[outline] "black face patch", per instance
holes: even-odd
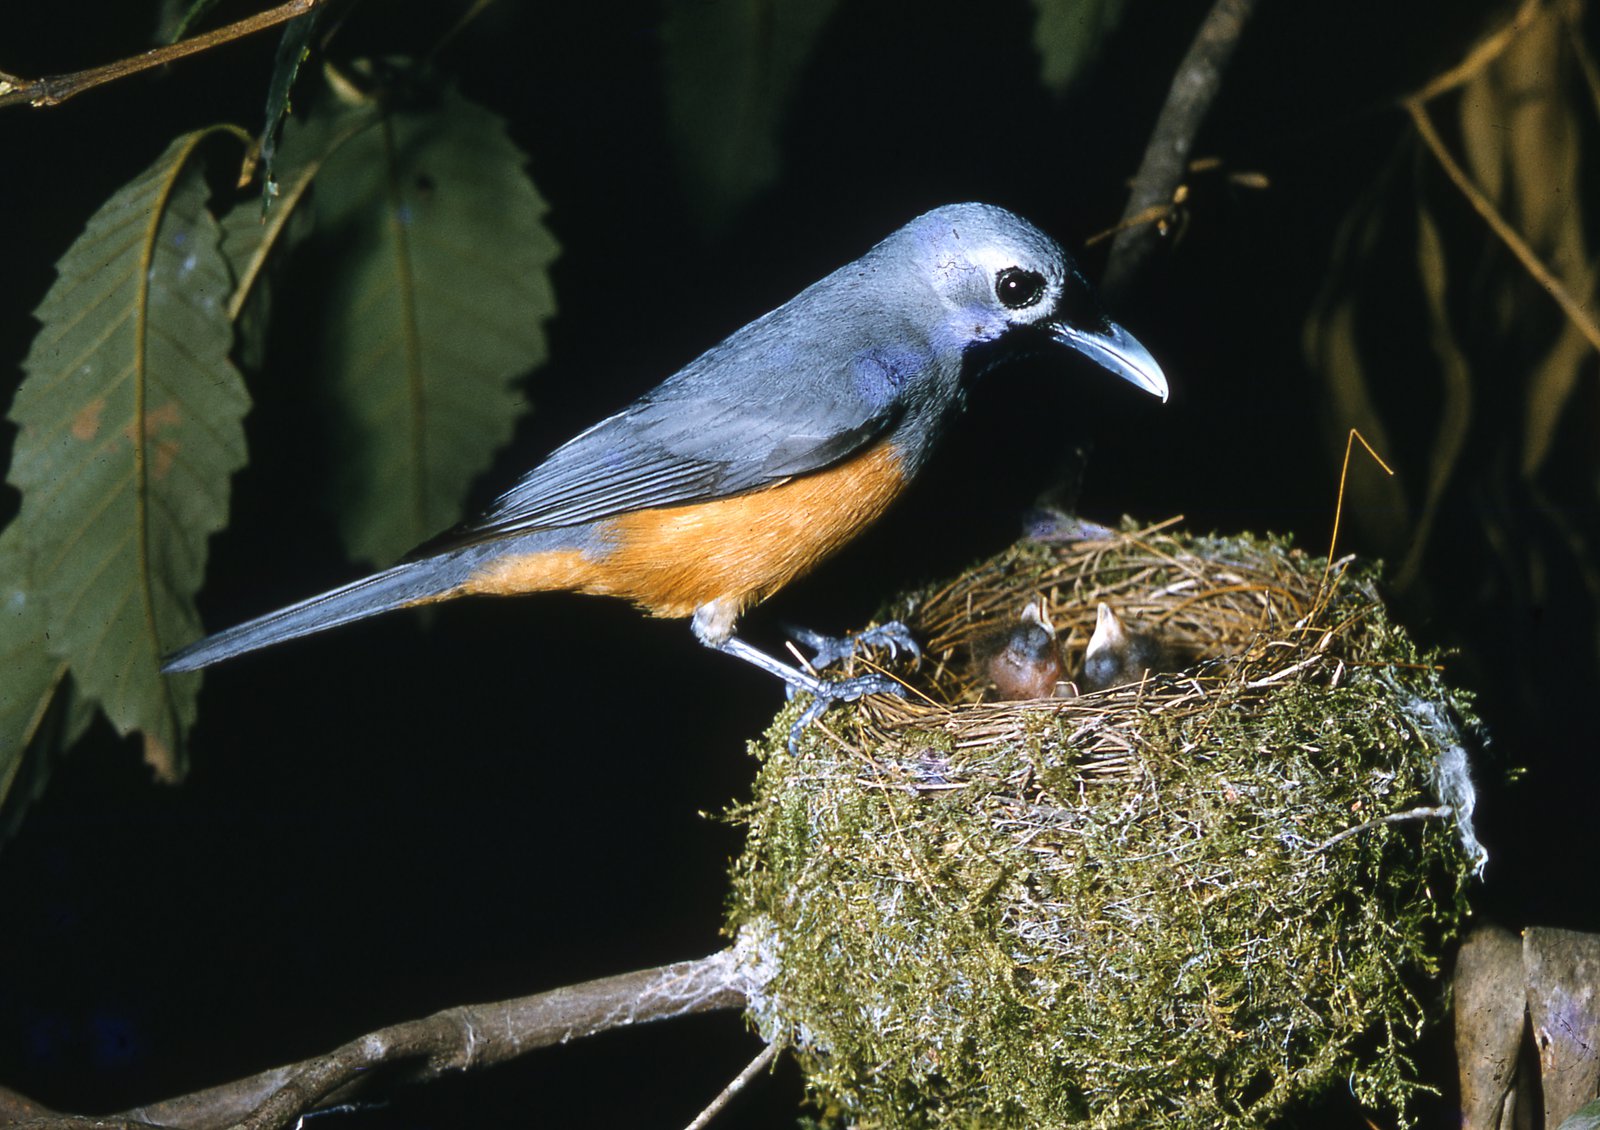
[[[1039,273],[1016,267],[1010,267],[1000,271],[996,276],[995,293],[1001,304],[1009,309],[1018,310],[1034,305],[1042,298],[1045,290],[1045,279]]]
[[[1102,328],[1106,320],[1097,298],[1089,283],[1076,270],[1068,272],[1054,312],[1056,320],[1079,328],[1095,330]]]

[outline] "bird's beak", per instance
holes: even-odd
[[[1099,602],[1097,610],[1097,623],[1085,651],[1086,658],[1104,650],[1126,644],[1127,638],[1126,630],[1121,620],[1105,602]]]
[[[1098,331],[1088,331],[1064,322],[1053,322],[1048,326],[1054,339],[1086,355],[1113,373],[1165,402],[1170,396],[1167,381],[1158,363],[1145,347],[1117,324],[1106,320]]]

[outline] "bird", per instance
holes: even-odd
[[[1052,506],[1036,506],[1024,512],[1022,522],[1024,539],[1049,544],[1064,544],[1085,541],[1111,540],[1116,537],[1116,530],[1092,520]]]
[[[998,634],[974,643],[984,677],[993,685],[1001,701],[1011,701],[1055,697],[1058,684],[1065,680],[1065,670],[1055,628],[1048,617],[1044,600],[1040,598],[1028,602],[1022,609],[1018,623]]]
[[[727,337],[619,411],[581,432],[517,479],[479,516],[425,544],[400,563],[193,642],[165,658],[163,671],[182,672],[389,611],[465,596],[567,591],[624,598],[654,617],[687,618],[699,643],[752,664],[814,698],[796,730],[834,703],[903,689],[883,673],[826,681],[815,668],[868,643],[916,648],[906,627],[896,621],[857,635],[805,670],[754,647],[734,632],[739,616],[832,554],[880,516],[925,465],[936,443],[964,406],[968,385],[1007,357],[1066,348],[1166,402],[1169,385],[1159,364],[1138,340],[1106,316],[1081,269],[1052,237],[1008,210],[981,202],[940,206],[911,220],[852,261]]]
[[[1130,683],[1138,683],[1148,675],[1177,669],[1183,664],[1175,650],[1167,645],[1155,633],[1129,629],[1107,603],[1099,602],[1096,625],[1085,651],[1084,665],[1080,680],[1082,692],[1088,693]]]

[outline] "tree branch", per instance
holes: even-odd
[[[1199,127],[1218,91],[1223,73],[1257,0],[1216,0],[1174,76],[1167,98],[1150,138],[1123,215],[1123,227],[1115,237],[1101,289],[1113,303],[1124,293],[1153,248],[1158,234],[1149,218],[1163,216],[1184,176]]]
[[[0,1123],[22,1130],[61,1130],[92,1125],[107,1130],[158,1127],[168,1130],[273,1130],[291,1125],[311,1110],[351,1100],[370,1086],[374,1068],[386,1067],[380,1078],[387,1084],[424,1082],[451,1072],[479,1069],[507,1061],[534,1050],[616,1028],[690,1014],[743,1007],[757,985],[732,949],[707,957],[591,981],[500,1002],[456,1007],[371,1032],[327,1053],[212,1088],[96,1119],[53,1113],[17,1094],[0,1089]]]
[[[81,71],[29,80],[0,72],[0,108],[25,103],[38,107],[54,106],[90,88],[189,56],[286,22],[321,5],[326,0],[288,0],[277,7],[215,30],[108,64]]]

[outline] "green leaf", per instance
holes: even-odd
[[[67,661],[76,686],[101,707],[120,733],[142,733],[146,758],[165,779],[181,775],[182,736],[194,717],[198,680],[159,675],[159,656],[200,633],[192,597],[202,583],[208,536],[225,524],[230,475],[246,463],[242,419],[250,402],[237,372],[227,360],[233,337],[225,306],[233,285],[220,252],[218,227],[206,208],[206,188],[194,151],[209,130],[178,138],[155,163],[102,206],[57,266],[58,278],[35,313],[42,326],[32,345],[10,417],[19,427],[10,479],[24,494],[16,525],[31,552],[35,595],[44,602],[49,654]]]
[[[1121,19],[1126,0],[1032,0],[1037,11],[1033,40],[1041,62],[1041,80],[1044,85],[1058,93],[1065,91],[1080,74]]]
[[[264,366],[266,337],[270,319],[271,294],[269,265],[280,251],[301,242],[309,232],[311,208],[303,207],[309,188],[328,153],[367,124],[352,117],[343,136],[326,129],[309,128],[297,119],[286,122],[278,166],[277,205],[265,214],[255,198],[239,200],[221,219],[221,250],[237,283],[227,306],[227,316],[234,322],[239,342],[238,360],[248,371],[258,371]]]
[[[302,225],[311,210],[303,207],[309,189],[329,157],[354,136],[377,123],[376,111],[366,104],[355,110],[346,107],[343,113],[323,111],[314,116],[286,119],[278,161],[278,206],[265,214],[252,200],[240,200],[222,217],[222,251],[238,283],[228,305],[228,317],[237,319],[260,283],[270,258],[281,245],[297,243],[304,233]]]
[[[780,161],[777,133],[784,110],[816,41],[835,8],[838,0],[672,0],[663,28],[668,113],[693,199],[707,223],[716,223],[777,177]]]
[[[526,405],[513,383],[547,356],[543,324],[556,310],[547,270],[559,247],[542,222],[545,204],[524,171],[526,157],[509,141],[500,118],[446,90],[428,110],[369,108],[334,110],[337,120],[324,126],[336,137],[350,114],[368,125],[328,155],[316,182],[318,230],[338,251],[328,283],[322,376],[351,430],[342,444],[338,507],[343,535],[353,557],[384,563],[458,520],[467,489],[509,437]]]
[[[30,557],[19,526],[15,521],[0,531],[0,842],[12,837],[28,807],[42,792],[56,764],[94,718],[94,707],[73,687],[66,662],[52,657],[47,650],[45,610],[34,591]]]
[[[221,220],[221,250],[237,284],[226,309],[235,327],[237,344],[235,359],[246,372],[257,373],[264,368],[271,312],[271,289],[264,274],[269,258],[283,227],[276,223],[269,225],[256,200],[252,199],[235,206]],[[288,210],[279,208],[269,215],[288,219]]]
[[[1600,1098],[1588,1103],[1561,1123],[1558,1130],[1600,1130]]]
[[[77,690],[66,670],[65,664],[61,664],[62,678],[44,711],[34,735],[22,754],[18,770],[9,782],[8,791],[0,802],[0,843],[9,840],[16,832],[28,810],[41,796],[53,773],[97,715],[94,705]]]
[[[303,62],[309,55],[310,43],[318,22],[327,7],[319,7],[293,19],[286,25],[278,46],[266,104],[266,119],[260,140],[263,181],[262,212],[266,212],[279,192],[276,168],[280,135],[290,104],[290,94]]]
[[[22,768],[24,755],[66,674],[66,663],[49,655],[46,648],[46,615],[30,581],[31,569],[20,527],[15,521],[0,531],[0,801],[9,793]]]

